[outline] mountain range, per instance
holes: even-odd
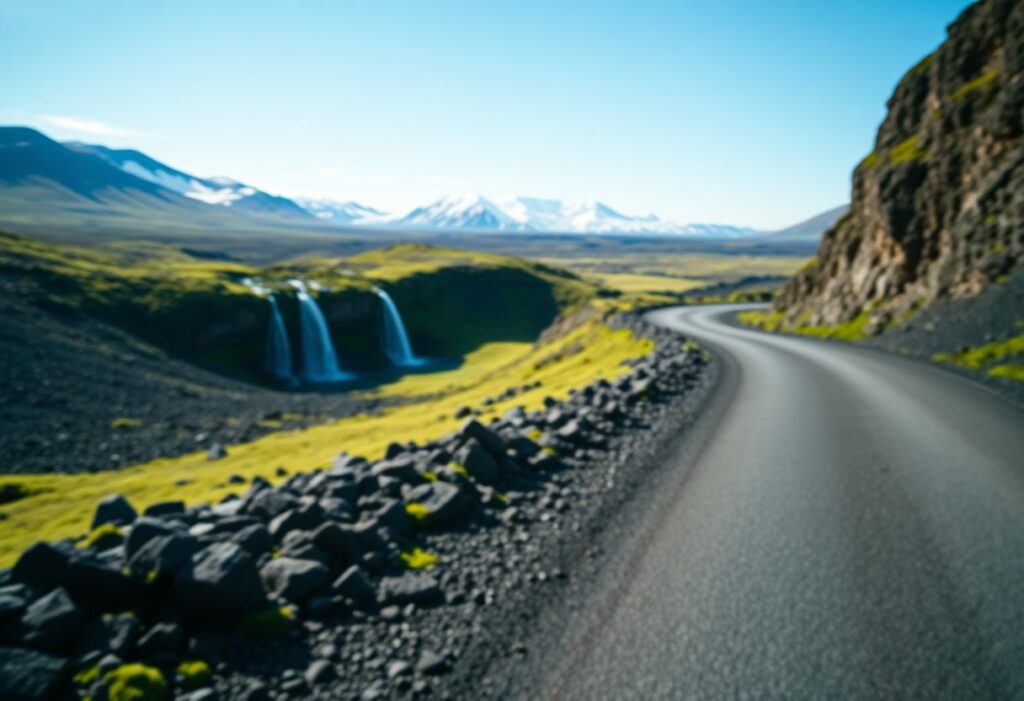
[[[67,226],[85,221],[95,228],[114,225],[131,226],[163,221],[185,222],[196,227],[229,227],[241,231],[257,222],[262,226],[336,227],[427,232],[519,232],[606,235],[654,235],[713,240],[740,239],[772,235],[791,240],[814,240],[846,210],[839,207],[781,232],[766,232],[744,227],[714,224],[676,224],[653,215],[628,216],[600,202],[578,203],[532,197],[511,197],[493,200],[478,194],[451,195],[404,213],[387,213],[356,202],[309,198],[288,199],[226,177],[199,177],[167,165],[139,151],[75,142],[60,143],[28,127],[0,127],[0,224],[16,226],[28,223]]]

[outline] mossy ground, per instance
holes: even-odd
[[[1002,362],[1009,360],[1018,361],[1024,358],[1024,333],[1001,341],[997,341],[951,353],[939,353],[932,356],[933,361],[950,364],[969,369],[984,370],[991,377],[1020,381],[1024,381],[1024,365],[1019,362]]]
[[[529,409],[542,407],[544,396],[565,397],[570,389],[603,377],[611,380],[627,371],[622,361],[641,356],[651,349],[650,341],[634,338],[628,330],[611,330],[597,316],[556,340],[541,344],[521,343],[486,344],[467,355],[460,369],[408,377],[375,391],[381,395],[426,398],[373,416],[360,415],[299,431],[274,433],[247,444],[232,446],[226,458],[210,462],[203,451],[119,470],[75,475],[22,475],[0,478],[0,490],[13,483],[27,495],[4,506],[5,518],[0,536],[0,566],[11,564],[25,547],[36,541],[80,536],[86,532],[97,502],[110,493],[123,493],[139,510],[161,500],[182,499],[189,503],[215,501],[239,489],[227,484],[228,475],[239,474],[248,479],[258,474],[273,481],[275,468],[282,465],[290,473],[327,466],[343,450],[373,459],[382,456],[387,445],[395,439],[422,442],[440,437],[463,423],[453,415],[461,406],[479,406],[485,398],[499,396],[505,389],[540,381],[542,386],[485,408],[484,421],[522,403]],[[609,302],[600,312],[612,310]]]
[[[850,341],[862,340],[865,336],[865,329],[869,321],[869,313],[863,313],[846,323],[829,326],[824,325],[796,324],[784,324],[781,313],[776,311],[758,310],[752,310],[739,313],[738,318],[742,324],[758,328],[770,332],[784,332],[826,339]]]

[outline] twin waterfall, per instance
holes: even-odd
[[[382,301],[384,308],[384,351],[389,360],[393,365],[401,367],[413,367],[422,364],[422,360],[416,357],[413,353],[405,328],[398,310],[390,296],[384,290],[374,287],[374,291]]]
[[[338,366],[337,357],[326,321],[316,302],[309,294],[304,284],[299,281],[291,281],[296,289],[300,312],[300,331],[303,365],[303,379],[309,383],[325,383],[342,381],[351,377],[345,373],[341,372]]]
[[[273,292],[250,279],[241,281],[258,295],[267,297],[271,307],[271,316],[267,335],[265,369],[275,379],[292,384],[302,381],[310,384],[338,382],[351,379],[352,375],[341,370],[328,325],[320,308],[303,281],[293,280],[288,282],[296,291],[296,298],[298,302],[301,358],[301,373],[296,373],[290,342],[283,316]],[[392,365],[399,367],[415,367],[423,364],[423,360],[415,356],[399,312],[394,302],[384,290],[374,287],[374,292],[381,299],[383,310],[383,351]]]

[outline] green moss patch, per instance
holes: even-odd
[[[888,154],[888,161],[892,164],[898,164],[911,162],[919,160],[927,155],[927,150],[920,147],[918,135],[913,135],[891,149]]]
[[[954,353],[940,353],[933,356],[933,361],[948,363],[972,369],[978,369],[995,362],[1019,355],[1024,354],[1024,333],[1002,341],[991,342],[978,347],[970,348]]]
[[[428,552],[417,547],[410,550],[401,552],[399,558],[400,563],[406,568],[412,570],[426,569],[434,567],[438,561],[438,555]]]
[[[995,68],[985,72],[976,78],[963,85],[950,95],[950,101],[958,102],[979,91],[990,91],[996,87],[999,76],[999,72]]]
[[[167,694],[167,683],[159,669],[138,663],[122,665],[104,675],[104,680],[108,686],[108,701],[163,701]]]
[[[177,673],[181,686],[190,690],[199,688],[208,684],[212,678],[212,673],[207,663],[201,660],[187,660],[180,663],[177,668]]]
[[[1013,380],[1017,381],[1024,382],[1024,364],[1018,363],[1009,363],[994,366],[987,371],[990,377]]]
[[[124,540],[123,530],[113,523],[105,523],[92,530],[82,543],[86,547],[96,547],[102,549],[116,546]]]

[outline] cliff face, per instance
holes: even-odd
[[[850,212],[825,233],[815,261],[796,275],[777,298],[776,307],[787,324],[835,325],[868,314],[868,331],[880,328],[905,313],[945,297],[973,296],[1021,263],[1024,252],[1024,0],[984,0],[970,7],[949,27],[947,41],[903,76],[888,104],[888,114],[878,132],[874,151],[855,168]]]

